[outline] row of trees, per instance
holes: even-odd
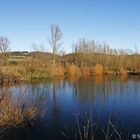
[[[126,69],[137,68],[140,66],[140,58],[139,54],[135,51],[126,50],[120,49],[112,49],[108,44],[104,43],[97,43],[93,40],[80,39],[78,42],[73,45],[73,53],[65,56],[66,57],[64,57],[67,62],[73,63],[80,67],[84,67],[85,66],[89,67],[93,66],[97,64],[101,64],[104,68],[115,70],[122,68],[122,67]]]
[[[50,27],[50,36],[48,39],[49,44],[52,49],[52,60],[53,64],[59,63],[60,65],[60,61],[61,59],[61,63],[69,63],[74,64],[79,67],[91,67],[97,64],[101,64],[104,68],[105,69],[113,70],[117,70],[123,67],[123,68],[128,69],[135,69],[140,67],[139,61],[140,63],[140,58],[139,54],[135,51],[135,53],[129,53],[131,52],[126,50],[120,49],[112,49],[108,44],[104,43],[97,43],[93,40],[81,39],[76,43],[73,46],[73,53],[65,55],[64,55],[60,57],[60,54],[58,54],[58,50],[60,49],[62,43],[62,39],[63,35],[61,30],[59,26],[55,24],[52,24]],[[9,40],[5,37],[0,37],[0,49],[2,55],[8,51],[9,51],[9,46],[10,44]],[[58,60],[59,57],[59,62]],[[57,58],[57,62],[56,60]]]

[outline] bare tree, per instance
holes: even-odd
[[[9,51],[9,50],[10,40],[9,42],[8,38],[4,37],[0,37],[0,52],[3,54],[8,51]]]
[[[51,35],[49,39],[49,43],[52,49],[53,53],[53,63],[55,63],[55,57],[57,52],[61,45],[62,34],[61,30],[59,26],[55,24],[52,24],[50,28],[51,28]]]

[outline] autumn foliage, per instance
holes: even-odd
[[[76,65],[72,64],[73,65],[69,65],[67,68],[67,74],[70,75],[74,75],[78,74],[78,67]]]
[[[103,75],[103,66],[100,64],[96,64],[95,67],[95,75]]]

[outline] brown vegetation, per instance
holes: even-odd
[[[123,75],[127,75],[127,70],[122,67],[120,69],[120,74]]]
[[[101,83],[105,80],[104,79],[102,75],[97,75],[96,77],[95,75],[95,80],[97,84],[103,84]]]
[[[71,66],[70,64],[67,68],[67,74],[70,75],[77,75],[79,70],[77,66],[73,64]]]
[[[50,44],[53,50],[53,53],[49,53],[41,51],[37,51],[29,53],[27,52],[17,52],[11,53],[7,52],[9,45],[9,41],[7,41],[7,38],[1,38],[5,40],[4,44],[0,44],[3,49],[4,46],[5,50],[0,54],[0,79],[1,83],[9,81],[15,81],[28,80],[38,78],[53,78],[57,76],[74,75],[80,75],[84,76],[95,75],[119,75],[117,74],[123,75],[127,75],[128,71],[133,72],[140,72],[140,55],[136,51],[131,53],[123,50],[110,48],[106,43],[97,43],[93,40],[82,39],[75,43],[73,47],[73,53],[65,55],[57,52],[61,44],[62,34],[60,28],[56,25],[51,26],[51,35],[49,39]],[[57,34],[57,38],[53,35],[56,33]]]
[[[74,76],[68,76],[67,79],[69,83],[74,84],[75,84],[78,79],[78,77]]]
[[[90,74],[89,68],[85,66],[86,67],[82,67],[81,70],[82,76],[89,76]]]
[[[36,107],[32,105],[27,107],[26,105],[25,108],[23,102],[22,104],[22,99],[20,98],[16,99],[18,100],[13,100],[12,97],[11,93],[7,92],[6,93],[2,93],[0,96],[0,127],[6,128],[21,127],[26,125],[32,122],[39,114],[39,109]]]
[[[14,82],[15,81],[19,81],[24,80],[24,79],[26,76],[26,71],[25,67],[21,66],[23,65],[18,65],[14,66],[6,65],[7,66],[2,66],[0,70],[1,78],[2,78],[6,81],[10,81],[8,82],[13,81]]]
[[[100,64],[96,64],[95,67],[95,75],[103,75],[103,66]]]
[[[48,75],[51,77],[59,76],[63,76],[65,72],[64,67],[60,66],[56,64],[50,64],[50,65],[47,69]]]

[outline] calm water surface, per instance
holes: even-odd
[[[123,139],[132,139],[131,135],[136,134],[140,135],[140,78],[136,77],[132,78],[125,78],[123,77],[119,78],[107,77],[85,78],[77,78],[72,77],[64,80],[44,81],[36,82],[28,84],[20,85],[15,85],[9,89],[12,94],[13,100],[26,93],[22,98],[22,100],[25,105],[29,105],[33,103],[37,106],[42,109],[41,116],[36,122],[34,127],[28,128],[23,128],[11,130],[6,133],[1,135],[1,139],[14,140],[72,140],[79,139],[79,134],[78,123],[80,126],[80,130],[83,134],[83,129],[87,122],[87,118],[92,121],[95,140],[105,139],[105,135],[108,132],[112,133],[115,129],[120,134]],[[112,139],[117,139],[118,135],[114,131]],[[114,128],[107,124],[109,119]]]

